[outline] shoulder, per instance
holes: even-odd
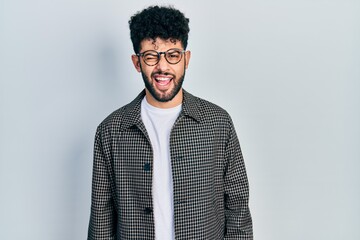
[[[96,133],[96,138],[100,138],[104,140],[112,138],[110,137],[117,135],[114,133],[119,132],[120,132],[123,120],[124,114],[125,113],[127,108],[128,108],[128,104],[116,110],[110,114],[97,126]]]
[[[210,122],[220,122],[218,121],[225,122],[231,122],[231,118],[229,114],[225,109],[214,103],[199,97],[193,95],[187,92],[186,91],[184,95],[185,97],[185,103],[187,108],[196,115],[198,116],[201,121]]]
[[[198,97],[198,101],[200,108],[201,111],[206,115],[215,115],[219,117],[223,117],[228,118],[229,116],[229,114],[225,109],[214,103],[204,99]]]
[[[102,121],[98,127],[98,130],[103,130],[107,129],[113,131],[117,131],[130,126],[134,124],[139,120],[140,116],[141,101],[146,93],[142,92],[133,100],[133,101],[121,107],[113,112],[109,115]]]
[[[106,126],[117,125],[121,124],[124,114],[125,113],[127,109],[129,104],[127,104],[114,111],[105,118],[99,125],[100,126]]]

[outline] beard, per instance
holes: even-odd
[[[181,90],[185,75],[185,69],[184,72],[182,76],[177,80],[175,79],[175,75],[174,75],[167,73],[163,73],[159,71],[151,74],[151,78],[153,79],[153,76],[156,74],[172,75],[173,77],[172,81],[174,85],[170,92],[158,92],[155,88],[153,84],[151,84],[150,79],[145,75],[143,71],[141,71],[141,74],[146,88],[150,93],[153,97],[155,99],[160,102],[168,102],[172,100],[179,92]]]

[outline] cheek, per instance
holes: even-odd
[[[183,63],[182,65],[177,66],[177,67],[178,68],[174,69],[176,73],[177,77],[178,76],[184,75],[183,74],[185,70],[185,67]]]
[[[153,71],[153,68],[145,67],[143,67],[142,70],[143,74],[144,74],[148,77],[150,78]]]

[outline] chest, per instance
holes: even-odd
[[[210,124],[199,123],[191,119],[178,118],[171,130],[169,137],[170,158],[174,184],[174,191],[178,188],[185,188],[189,190],[196,187],[199,183],[208,182],[210,188],[214,178],[221,178],[224,166],[225,134],[219,129]],[[130,128],[126,129],[115,137],[112,141],[112,163],[116,180],[117,178],[123,187],[124,182],[130,184],[140,182],[139,191],[148,192],[151,188],[153,157],[153,152],[149,135],[144,125],[134,126]]]

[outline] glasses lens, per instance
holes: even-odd
[[[172,64],[176,64],[177,63],[181,60],[182,56],[182,51],[178,49],[172,49],[168,50],[165,54],[165,56],[168,62]]]
[[[146,64],[150,65],[154,65],[157,64],[158,60],[158,53],[155,51],[149,50],[151,51],[148,51],[144,52],[143,56],[143,60],[144,60]]]

